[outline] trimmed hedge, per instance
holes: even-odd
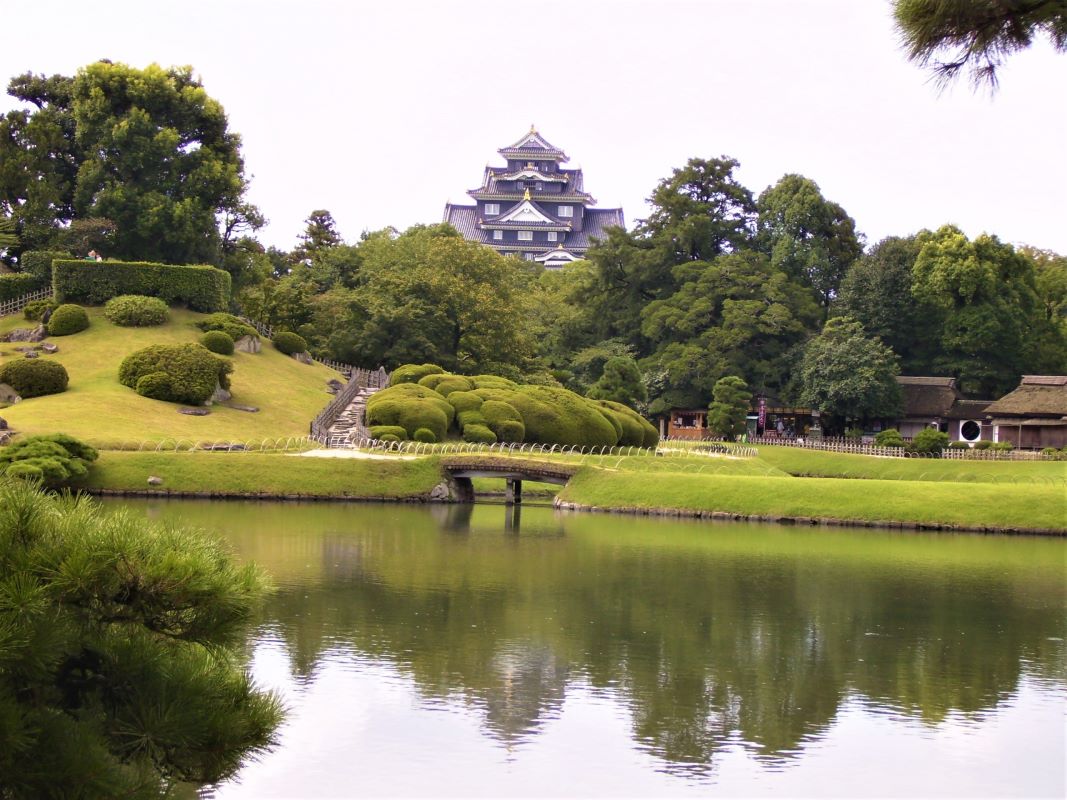
[[[417,383],[433,390],[446,397],[453,391],[469,391],[475,388],[472,382],[465,377],[447,373],[436,373],[422,377]]]
[[[272,341],[276,349],[286,355],[291,355],[307,352],[308,348],[307,342],[304,338],[293,332],[284,331],[278,333],[274,336]]]
[[[211,312],[226,309],[230,300],[231,278],[228,272],[205,265],[177,266],[146,262],[55,260],[53,264],[53,289],[58,301],[77,300],[91,304],[100,304],[115,297],[132,294],[158,297],[168,305],[184,304],[194,311]]]
[[[142,327],[162,325],[169,320],[169,307],[159,298],[140,295],[121,295],[107,301],[104,307],[104,316],[115,325],[127,327]]]
[[[66,303],[58,306],[53,312],[48,323],[47,328],[49,335],[54,336],[71,335],[86,330],[89,326],[89,320],[87,312],[79,305]]]
[[[438,441],[443,441],[456,413],[453,408],[440,394],[415,383],[405,382],[380,391],[371,396],[366,408],[368,426],[398,426],[404,429],[407,439],[413,438],[416,430],[425,428],[433,432]]]
[[[596,403],[604,409],[610,410],[621,424],[622,430],[618,444],[622,446],[636,446],[648,448],[655,448],[659,441],[659,433],[656,427],[632,408],[616,401],[601,400]]]
[[[424,364],[420,365],[408,364],[399,367],[393,371],[390,377],[390,384],[393,385],[407,383],[417,383],[424,377],[433,374],[442,374],[446,371],[439,366],[434,364]]]
[[[485,418],[487,425],[494,433],[499,441],[522,442],[525,437],[525,426],[519,413],[511,404],[497,400],[486,400],[480,408],[480,412]]]
[[[464,441],[472,443],[493,444],[497,441],[496,435],[487,426],[476,424],[470,424],[463,427],[463,437]]]
[[[228,334],[223,331],[209,331],[200,337],[200,343],[211,352],[221,355],[230,356],[234,354],[234,341]]]
[[[46,283],[33,275],[24,273],[14,273],[10,274],[0,274],[0,301],[15,299],[43,287]]]
[[[397,426],[384,425],[380,426],[373,426],[368,429],[373,439],[383,440],[383,436],[392,436],[397,441],[407,438],[407,432],[403,427]]]
[[[448,402],[452,405],[458,415],[464,411],[479,410],[485,401],[475,393],[470,391],[454,391],[449,394],[447,398]]]
[[[44,315],[46,311],[53,310],[58,306],[53,299],[43,299],[29,302],[23,309],[24,318],[29,321],[40,321]]]
[[[132,353],[122,361],[119,371],[119,382],[144,396],[159,400],[195,405],[202,404],[210,398],[218,385],[227,390],[230,386],[229,375],[233,368],[230,362],[213,354],[200,344],[188,343],[179,345],[154,345]]]
[[[72,254],[65,251],[29,250],[23,252],[19,258],[20,271],[37,277],[42,285],[49,283],[52,279],[54,260],[72,259]]]
[[[875,445],[881,447],[886,447],[903,448],[905,444],[904,440],[898,429],[893,428],[888,428],[876,433],[874,441]]]
[[[433,431],[426,428],[420,428],[415,430],[413,437],[416,441],[433,444],[437,442],[438,440]]]
[[[24,399],[64,392],[67,388],[69,381],[68,373],[61,363],[50,359],[38,358],[12,360],[0,366],[0,383],[7,383]]]
[[[209,315],[195,323],[199,329],[206,332],[213,331],[221,331],[227,334],[234,342],[247,335],[259,338],[258,331],[235,315],[223,312],[217,312]]]

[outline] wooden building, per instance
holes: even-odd
[[[1067,447],[1067,376],[1023,376],[1020,384],[1015,390],[984,408],[988,423],[992,429],[993,440],[999,442],[1011,442],[1015,447],[1040,449],[1047,447],[1060,448]]]
[[[985,400],[970,400],[963,398],[958,389],[956,379],[952,377],[920,376],[898,376],[897,381],[901,388],[903,399],[903,416],[889,426],[897,428],[905,439],[910,439],[926,428],[934,428],[947,434],[952,441],[975,442],[981,440],[993,440],[993,430],[986,420],[985,413],[991,401]]]

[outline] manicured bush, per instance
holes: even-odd
[[[417,381],[418,384],[434,390],[445,396],[452,391],[468,391],[473,390],[474,386],[470,379],[464,376],[455,375],[450,373],[441,372],[425,375]],[[447,383],[451,388],[443,392],[441,387]]]
[[[511,404],[498,400],[485,400],[479,411],[486,420],[486,424],[494,433],[499,441],[522,442],[525,436],[525,426],[518,411]]]
[[[87,475],[89,464],[97,459],[98,453],[94,448],[64,433],[30,437],[0,449],[0,474],[25,480],[38,480],[50,488],[57,488]]]
[[[415,383],[405,382],[375,393],[368,402],[366,410],[368,424],[372,426],[395,425],[405,428],[406,438],[413,438],[415,431],[420,428],[426,428],[432,431],[439,441],[443,440],[455,414],[453,407],[439,394]]]
[[[496,375],[483,375],[475,375],[468,378],[473,384],[476,389],[489,389],[493,388],[506,389],[516,389],[519,385],[515,381]]]
[[[947,434],[932,428],[925,428],[914,437],[911,443],[911,448],[912,452],[933,454],[940,455],[941,451],[948,445],[949,439]]]
[[[980,440],[974,443],[974,450],[986,450],[991,448],[993,442],[986,440]]]
[[[1014,445],[1009,441],[1004,441],[1002,442],[995,442],[991,443],[990,449],[997,451],[1010,451],[1014,449]]]
[[[525,437],[525,427],[521,421],[504,420],[496,424],[496,428],[492,428],[497,437],[498,441],[512,443],[522,443]]]
[[[894,428],[888,428],[877,433],[874,442],[877,447],[887,447],[900,448],[904,447],[905,443],[902,436],[898,430]]]
[[[449,394],[447,398],[449,404],[453,406],[457,413],[470,410],[478,410],[485,401],[474,392],[466,391],[454,391]]]
[[[373,426],[368,429],[373,439],[382,440],[384,436],[390,435],[394,437],[394,440],[408,439],[406,430],[399,426],[393,426],[383,425],[381,426]]]
[[[436,443],[438,440],[435,434],[430,430],[426,428],[420,428],[415,430],[413,437],[415,441],[426,443]]]
[[[162,325],[169,320],[169,307],[159,298],[140,295],[122,295],[108,300],[104,307],[104,316],[114,324],[126,327],[142,327]]]
[[[969,450],[970,446],[968,442],[962,441],[951,441],[948,446],[949,449],[960,450]]]
[[[228,356],[233,355],[234,351],[234,341],[228,334],[223,331],[217,330],[207,332],[200,337],[200,343],[207,349],[216,354]]]
[[[188,343],[179,345],[154,345],[135,352],[126,357],[120,365],[119,382],[143,394],[142,389],[152,398],[178,403],[201,404],[211,397],[217,386],[228,389],[232,363],[213,354],[200,344]]]
[[[630,446],[650,448],[655,448],[659,441],[659,432],[655,426],[633,409],[624,404],[608,400],[597,401],[597,404],[614,412],[621,423],[623,429],[618,444],[622,446]]]
[[[276,349],[286,355],[290,355],[307,352],[308,348],[306,340],[297,334],[286,331],[275,334],[272,341]]]
[[[11,274],[0,274],[0,301],[15,299],[43,287],[45,283],[33,275],[24,273],[15,273]]]
[[[597,410],[612,426],[615,432],[616,438],[616,443],[620,442],[623,434],[623,427],[621,419],[613,412],[609,409],[602,407],[598,407]]]
[[[89,326],[89,318],[84,308],[75,304],[62,304],[55,309],[50,318],[47,328],[49,335],[56,336],[70,335],[86,330]]]
[[[216,312],[207,316],[195,323],[199,329],[206,332],[213,331],[221,331],[227,334],[235,342],[244,336],[249,335],[258,338],[259,334],[255,328],[245,322],[235,315],[223,312]]]
[[[487,421],[480,411],[476,409],[469,410],[458,412],[456,416],[456,424],[461,430],[465,427],[472,424],[487,425]]]
[[[497,441],[496,435],[487,426],[476,424],[466,425],[463,429],[463,437],[464,441],[472,443],[492,444]]]
[[[858,427],[852,427],[844,430],[844,437],[847,439],[858,440],[862,439],[863,433],[863,429]]]
[[[52,299],[43,299],[29,302],[23,309],[23,314],[25,319],[31,321],[40,321],[46,312],[50,310],[54,311],[58,304]]]
[[[582,446],[613,446],[619,441],[615,428],[601,413],[593,402],[568,390],[556,387],[523,385],[515,389],[476,389],[475,393],[487,400],[501,400],[513,406],[522,417],[525,427],[525,442]]]
[[[72,259],[72,254],[64,251],[29,250],[23,252],[18,259],[21,272],[33,275],[40,281],[41,285],[47,285],[52,279],[52,266],[54,260]]]
[[[7,383],[24,399],[60,393],[67,389],[69,377],[65,367],[57,361],[42,358],[12,360],[0,366],[0,383]]]
[[[56,298],[62,302],[73,300],[94,304],[101,304],[112,298],[130,294],[158,297],[168,305],[186,305],[192,310],[206,312],[220,311],[227,307],[230,299],[231,277],[226,271],[203,265],[180,266],[143,262],[108,261],[101,263],[82,260],[54,260],[53,265],[53,287]]]
[[[418,383],[423,377],[433,374],[442,374],[446,371],[441,367],[434,364],[424,364],[420,365],[408,364],[399,367],[393,371],[390,377],[390,384],[394,385],[406,383]]]
[[[384,442],[398,442],[402,439],[396,435],[392,434],[383,434],[381,437],[377,437],[379,441]]]

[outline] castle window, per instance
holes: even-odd
[[[573,217],[573,206],[566,205],[562,205],[558,207],[559,216],[563,218],[569,218]]]
[[[534,258],[534,254],[531,252],[524,252],[523,255],[524,259],[528,261],[532,261]]]
[[[523,241],[532,241],[533,237],[532,231],[526,230],[519,230],[518,233],[518,240]]]
[[[499,215],[500,211],[500,205],[497,203],[485,203],[485,213],[488,215]]]
[[[503,230],[493,230],[493,240],[499,241],[503,239]]]
[[[557,241],[557,232],[553,231],[548,231],[546,235],[547,240],[553,242]]]

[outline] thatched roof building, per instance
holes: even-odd
[[[1067,447],[1067,376],[1040,376],[1024,375],[1019,386],[1013,391],[986,407],[985,412],[990,423],[994,427],[994,441],[1010,441],[1017,447],[1035,448],[1054,447],[1058,448]]]
[[[958,390],[956,378],[936,376],[898,376],[896,380],[901,388],[904,412],[902,418],[896,422],[896,426],[905,438],[912,438],[924,428],[931,427],[945,431],[952,440],[975,441],[992,438],[992,431],[983,424],[984,412],[990,400],[965,400]]]

